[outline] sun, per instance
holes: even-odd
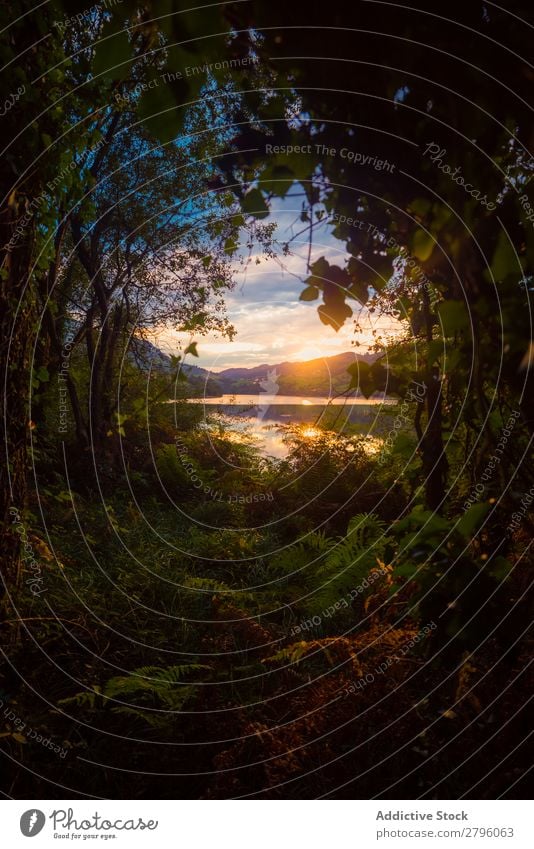
[[[311,344],[313,345],[307,345],[297,352],[296,356],[299,361],[306,361],[320,358],[324,356],[324,352],[319,346]]]

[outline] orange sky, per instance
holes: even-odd
[[[296,255],[283,258],[288,271],[284,272],[274,260],[264,260],[259,265],[251,264],[245,274],[239,270],[236,275],[237,285],[235,290],[226,296],[228,315],[237,332],[234,342],[213,335],[195,336],[200,356],[194,363],[214,371],[237,366],[250,367],[264,363],[307,360],[323,356],[327,357],[353,349],[355,340],[360,342],[359,351],[363,353],[373,344],[372,330],[390,333],[399,327],[388,318],[377,318],[361,308],[357,301],[349,301],[364,331],[355,334],[354,320],[350,318],[338,332],[322,324],[317,313],[317,307],[322,301],[307,303],[298,300],[303,284],[290,273],[302,274],[306,264],[305,257]],[[153,339],[167,353],[178,353],[179,346],[188,344],[190,337],[170,330],[165,330]],[[344,255],[340,256],[337,249],[334,254],[331,244],[317,247],[317,256],[324,255],[333,263],[344,265]]]

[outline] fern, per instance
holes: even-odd
[[[376,558],[382,556],[387,542],[384,532],[386,527],[385,523],[373,514],[359,514],[350,521],[346,536],[333,545],[325,563],[324,570],[325,574],[335,574],[349,571],[351,579],[358,573],[363,578],[367,572],[376,564]]]
[[[232,588],[226,583],[209,578],[204,578],[197,577],[186,579],[183,584],[184,591],[189,591],[189,602],[199,602],[201,603],[206,602],[210,603],[213,596],[220,593],[225,600],[231,599],[240,603],[247,601],[254,602],[257,600],[255,594],[237,587]]]
[[[172,489],[178,487],[182,488],[186,486],[188,482],[188,477],[185,468],[178,455],[176,446],[171,444],[165,444],[158,448],[156,456],[156,466],[160,477],[163,483],[167,488]]]
[[[163,731],[168,729],[169,722],[169,718],[167,714],[155,713],[138,708],[121,706],[112,708],[112,713],[132,717],[146,724],[159,731]]]
[[[386,547],[390,541],[385,532],[387,525],[374,514],[359,514],[350,521],[347,534],[336,543],[332,543],[326,558],[317,570],[315,578],[316,589],[305,604],[306,612],[313,615],[319,615],[344,596],[358,587],[373,569],[377,568],[377,561],[383,558]]]
[[[149,702],[158,704],[169,710],[180,710],[196,689],[194,684],[183,682],[183,676],[203,670],[211,670],[211,666],[195,663],[166,667],[148,666],[137,668],[126,675],[114,677],[108,680],[102,689],[96,685],[91,689],[62,700],[59,704],[76,704],[76,706],[93,710],[109,701],[135,696],[137,701],[145,704]],[[135,706],[123,706],[113,708],[114,712],[135,711]]]
[[[285,664],[286,662],[291,665],[296,664],[309,652],[312,651],[315,644],[314,642],[299,641],[282,649],[270,656],[262,659],[262,663],[276,663]]]
[[[167,708],[174,710],[180,709],[195,687],[183,683],[182,678],[189,673],[201,670],[211,670],[209,666],[192,663],[164,668],[154,666],[140,667],[128,675],[115,677],[109,680],[103,689],[103,695],[105,699],[114,699],[137,694],[139,700],[148,697]]]
[[[77,707],[84,708],[88,708],[91,710],[95,710],[97,706],[97,700],[102,699],[102,689],[97,685],[93,685],[93,687],[76,694],[74,696],[59,700],[58,704],[63,705],[75,704]]]
[[[287,548],[275,557],[270,565],[272,570],[275,574],[293,576],[310,566],[316,568],[317,564],[332,547],[332,541],[325,536],[324,532],[318,532],[310,534],[303,540]]]
[[[232,591],[231,587],[227,584],[210,578],[190,577],[185,580],[183,584],[185,588],[198,591],[207,595],[212,595],[218,592],[231,593]]]
[[[354,648],[350,641],[343,637],[336,636],[332,638],[318,639],[296,642],[286,647],[269,657],[262,659],[262,663],[282,663],[286,665],[297,666],[301,661],[310,659],[314,662],[320,661],[320,655],[324,657],[330,667],[334,667],[342,660],[348,660],[352,663],[358,663]]]

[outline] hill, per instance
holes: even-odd
[[[250,368],[229,368],[211,376],[221,387],[223,393],[245,393],[265,391],[261,384],[268,380],[269,390],[276,394],[293,395],[327,396],[345,390],[349,382],[348,367],[356,361],[371,363],[378,357],[374,354],[357,354],[351,351],[329,357],[315,359],[302,362],[285,362],[273,364],[264,364]]]
[[[266,392],[283,395],[329,396],[345,390],[349,382],[348,367],[355,362],[359,361],[371,364],[377,359],[377,354],[357,354],[353,350],[333,356],[298,362],[265,363],[257,366],[228,368],[218,372],[213,372],[190,363],[183,364],[183,373],[187,376],[193,395],[198,396],[202,395],[215,396],[225,394],[244,394]],[[137,340],[133,356],[138,365],[142,368],[150,367],[159,370],[171,370],[171,358],[147,340]]]

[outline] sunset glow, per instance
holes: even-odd
[[[309,426],[304,428],[300,431],[301,435],[309,439],[317,438],[321,433],[319,429],[312,426]]]

